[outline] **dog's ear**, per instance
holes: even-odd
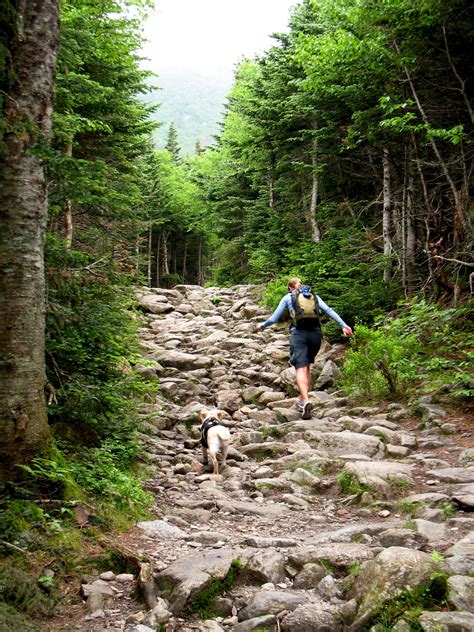
[[[216,410],[216,417],[220,420],[222,420],[225,414],[225,411],[220,410]]]
[[[202,409],[199,413],[199,419],[202,423],[207,416],[208,415],[208,411],[206,409]]]

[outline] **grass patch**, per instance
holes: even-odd
[[[423,503],[403,500],[396,504],[396,511],[403,514],[407,514],[412,517],[416,515],[417,510],[423,506]]]
[[[258,428],[258,430],[264,438],[272,437],[277,439],[282,437],[286,434],[283,430],[276,426],[267,426],[263,425]]]
[[[216,597],[231,589],[242,569],[242,565],[239,560],[234,560],[231,564],[230,568],[225,578],[221,580],[217,579],[213,579],[208,586],[194,597],[189,606],[188,611],[191,614],[197,614],[201,620],[210,619],[220,615],[213,610],[213,602]]]
[[[405,491],[409,489],[413,486],[413,483],[405,479],[392,477],[393,476],[388,476],[384,478],[388,484],[398,493]]]
[[[361,483],[359,479],[356,475],[352,473],[347,470],[343,470],[337,475],[337,480],[341,493],[346,494],[361,494],[366,491],[369,492],[371,491],[371,487],[365,483]]]
[[[441,503],[440,507],[446,519],[449,519],[453,517],[453,516],[456,512],[455,508],[451,503],[447,502],[442,504]]]

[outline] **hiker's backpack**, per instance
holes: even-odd
[[[320,329],[319,307],[317,298],[309,286],[303,286],[291,292],[291,302],[290,317],[293,325],[299,329]]]

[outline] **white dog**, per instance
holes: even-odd
[[[220,450],[222,457],[222,469],[225,465],[231,436],[229,429],[220,423],[224,415],[223,411],[216,409],[209,410],[205,409],[200,412],[199,417],[201,422],[200,433],[200,440],[203,452],[203,460],[204,464],[208,464],[208,455],[212,462],[214,479],[216,479],[218,474],[218,464],[217,455]]]

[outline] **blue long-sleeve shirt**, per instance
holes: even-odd
[[[287,310],[289,314],[292,306],[292,298],[290,292],[281,299],[279,304],[273,313],[265,322],[260,325],[261,329],[264,329],[274,324],[279,321]],[[335,311],[328,306],[318,295],[317,297],[319,310],[324,313],[337,323],[342,328],[347,326],[346,324]]]

